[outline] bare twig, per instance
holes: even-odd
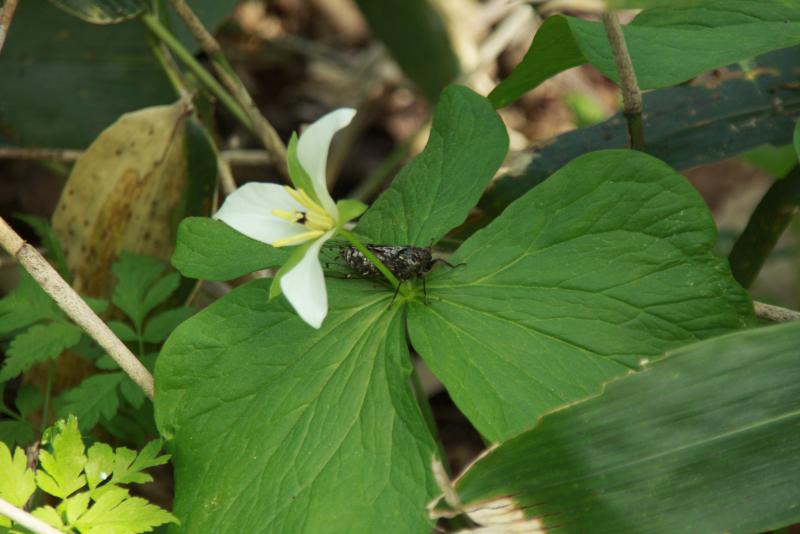
[[[287,164],[286,147],[274,128],[261,113],[246,88],[222,53],[220,45],[206,28],[184,0],[170,0],[173,7],[211,60],[217,74],[222,82],[238,103],[251,122],[253,130],[260,139],[265,147],[275,157],[275,166],[283,176],[287,176]]]
[[[232,194],[237,189],[237,185],[234,179],[229,163],[222,158],[218,158],[218,177],[220,186],[225,196]]]
[[[83,154],[82,150],[65,149],[55,148],[34,148],[12,147],[0,147],[0,159],[21,159],[42,160],[65,161],[75,161]]]
[[[24,510],[13,505],[0,497],[0,515],[7,517],[17,524],[24,527],[37,534],[62,534],[61,531],[51,526]]]
[[[260,150],[232,149],[221,151],[220,156],[229,163],[234,165],[251,166],[267,165],[272,163],[274,161],[274,157],[268,151]]]
[[[777,306],[767,304],[755,301],[754,304],[754,309],[756,316],[762,319],[774,322],[784,322],[800,320],[800,312],[793,310]]]
[[[81,150],[50,148],[0,147],[0,159],[43,160],[48,160],[66,162],[74,162],[85,152]],[[234,165],[253,166],[273,164],[274,158],[270,153],[264,150],[230,149],[232,150],[223,150],[220,154],[221,158]]]
[[[19,0],[6,0],[0,12],[0,50],[1,52],[10,27],[11,22]]]
[[[642,118],[642,96],[639,88],[631,58],[627,47],[622,29],[616,14],[612,12],[605,12],[602,16],[613,54],[620,82],[620,87],[622,92],[624,108],[624,113],[627,119],[631,148],[641,151],[645,151],[645,143]]]
[[[475,70],[484,68],[491,63],[495,61],[500,54],[504,51],[520,32],[530,27],[535,21],[537,17],[535,10],[529,5],[525,4],[521,4],[516,6],[510,10],[498,25],[496,29],[484,40],[479,49],[479,63]]]
[[[89,307],[86,303],[55,270],[34,247],[26,243],[0,216],[0,246],[13,256],[72,320],[77,324],[103,348],[145,393],[152,400],[154,394],[153,377],[149,372],[125,345]]]
[[[158,18],[150,14],[144,14],[139,18],[142,22],[154,36],[158,38],[197,78],[240,122],[248,128],[252,127],[251,122],[238,103],[200,63],[166,27],[160,22]]]

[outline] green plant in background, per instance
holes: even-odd
[[[43,392],[29,384],[20,388],[15,401],[16,411],[4,406],[2,411],[12,420],[0,422],[0,438],[7,443],[27,445],[33,441],[35,412],[40,409],[42,424],[49,424],[49,413],[61,418],[71,414],[77,416],[83,430],[90,430],[99,423],[108,431],[127,442],[139,444],[148,436],[155,434],[152,411],[143,393],[112,359],[83,334],[80,328],[71,322],[32,278],[22,270],[18,287],[0,302],[1,335],[9,339],[6,360],[0,372],[0,383],[7,383],[40,362],[51,361],[49,376]],[[180,274],[168,271],[166,265],[151,257],[123,253],[112,269],[117,280],[111,300],[114,309],[123,314],[127,321],[110,320],[109,325],[120,338],[130,345],[147,367],[152,369],[160,346],[175,327],[194,313],[193,309],[185,306],[169,307],[164,305],[180,284]],[[53,362],[67,350],[92,362],[98,372],[86,378],[76,387],[65,390],[51,401]],[[100,313],[107,311],[108,302],[98,299],[90,299],[95,310]]]
[[[166,464],[169,455],[158,455],[161,445],[158,441],[149,442],[139,453],[125,447],[113,448],[104,443],[97,442],[86,448],[78,428],[78,421],[73,415],[66,419],[58,421],[44,433],[38,459],[40,468],[34,471],[28,467],[25,453],[20,447],[12,451],[0,441],[0,470],[3,474],[0,484],[0,498],[21,507],[36,494],[43,492],[58,499],[57,506],[43,505],[34,509],[32,515],[63,532],[78,532],[82,534],[108,532],[133,534],[151,531],[155,526],[178,521],[173,515],[142,498],[131,496],[125,485],[152,482],[152,477],[143,471],[151,467]],[[0,529],[6,532],[19,532],[9,519],[0,517]]]
[[[144,83],[159,60],[180,97],[178,103],[128,114],[105,131],[72,174],[53,224],[68,235],[82,225],[80,203],[68,199],[95,169],[114,168],[87,229],[132,228],[153,239],[145,209],[126,219],[112,209],[130,195],[130,176],[157,176],[165,181],[142,187],[154,202],[164,190],[174,192],[174,213],[211,213],[214,193],[204,185],[217,170],[216,147],[185,95],[194,88],[215,96],[228,113],[260,140],[295,187],[252,183],[230,193],[214,218],[159,216],[160,254],[176,245],[170,260],[180,275],[152,257],[123,252],[111,269],[115,283],[107,301],[91,300],[95,310],[111,309],[110,328],[155,375],[154,403],[56,307],[33,279],[23,274],[18,289],[0,302],[0,332],[9,342],[0,378],[7,381],[69,349],[92,361],[97,372],[53,399],[28,385],[20,388],[0,427],[5,442],[28,444],[37,437],[30,421],[64,418],[45,434],[37,473],[27,468],[23,451],[0,444],[0,471],[12,473],[10,482],[0,480],[0,497],[23,508],[37,487],[60,501],[28,507],[34,515],[67,532],[141,532],[162,524],[189,532],[430,532],[434,520],[466,515],[477,527],[612,532],[696,528],[709,531],[767,530],[799,522],[797,483],[797,324],[760,328],[747,287],[799,205],[797,159],[784,166],[765,156],[777,178],[727,259],[715,255],[716,227],[706,204],[676,169],[743,153],[761,145],[790,146],[797,119],[796,52],[800,39],[800,0],[609,0],[609,8],[644,8],[622,29],[609,12],[598,22],[558,14],[543,21],[524,60],[486,98],[450,82],[464,76],[437,10],[427,1],[386,3],[384,12],[358,2],[373,29],[435,107],[428,143],[371,205],[330,198],[325,170],[331,138],[354,118],[349,108],[327,114],[284,148],[215,43],[181,0],[172,2],[198,38],[216,77],[192,56],[192,49],[160,10],[139,2],[56,1],[57,6],[133,44],[126,57],[139,58],[146,50],[137,32],[147,29],[156,61],[126,63],[123,75]],[[508,134],[495,108],[508,105],[555,74],[587,62],[623,87],[625,113],[529,149],[523,168],[507,167],[494,182],[508,151]],[[411,362],[417,353],[492,449],[453,483],[445,472],[437,432]],[[118,486],[149,480],[140,470],[167,462],[154,441],[139,452],[95,442],[87,451],[79,434],[99,426],[124,443],[141,445],[157,429],[171,454],[175,478],[175,517]],[[448,234],[457,238],[449,261],[400,280],[366,245],[434,250]],[[198,313],[182,304],[181,277],[226,281],[263,269],[276,269],[275,276],[243,282]],[[6,118],[15,141],[29,144],[78,134],[57,129],[42,135],[34,122],[42,110],[21,107]],[[120,96],[94,112],[91,124],[107,124],[128,108],[164,102],[161,95]],[[342,263],[337,233],[385,276],[377,281],[320,260]],[[110,158],[129,138],[138,141],[163,122],[179,133],[162,138],[143,165],[137,151]],[[674,86],[708,70],[737,62],[733,76],[718,87]],[[42,221],[32,221],[64,278],[76,255],[61,253]],[[568,96],[579,122],[601,121],[583,101]],[[23,82],[34,73],[20,48],[0,61],[23,66]],[[122,250],[126,239],[138,243],[138,232],[103,243],[103,251]],[[40,27],[64,23],[64,15],[51,9]],[[19,100],[24,84],[0,90]],[[42,47],[30,40],[28,54],[39,59]],[[412,48],[404,47],[412,30],[422,32]],[[88,141],[100,132],[97,127],[73,138]],[[764,149],[747,157],[764,165]],[[641,99],[636,84],[653,92]]]

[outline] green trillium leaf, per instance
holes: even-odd
[[[800,521],[797,503],[800,498],[797,430],[800,423],[800,386],[797,348],[800,344],[800,324],[794,323],[736,333],[680,348],[645,371],[608,384],[603,394],[544,416],[533,429],[505,442],[472,465],[456,482],[456,491],[465,508],[481,509],[507,495],[508,511],[520,511],[520,521],[536,521],[543,532],[557,527],[559,532],[675,532],[689,530],[699,532],[765,532]],[[436,515],[446,513],[448,506],[440,502]]]
[[[429,467],[436,449],[409,384],[411,368],[405,337],[402,307],[389,308],[390,292],[367,281],[328,280],[330,311],[320,331],[307,326],[283,300],[268,301],[270,280],[256,280],[230,293],[179,326],[165,345],[156,363],[156,418],[161,433],[171,439],[176,479],[175,512],[187,532],[428,532],[431,528],[424,505],[436,492]]]
[[[430,246],[444,236],[448,231],[464,222],[503,160],[508,148],[508,139],[504,125],[487,100],[463,86],[451,86],[443,91],[436,108],[429,140],[423,152],[402,169],[391,185],[362,216],[356,230],[378,244]]]
[[[279,266],[285,262],[291,253],[290,248],[276,248],[243,235],[221,221],[200,217],[191,217],[183,220],[179,225],[176,249],[171,259],[172,265],[186,277],[210,280],[229,280],[262,269]]]
[[[619,150],[598,152],[578,158],[511,205],[497,219],[466,241],[450,259],[458,268],[440,267],[427,281],[429,305],[414,301],[409,310],[409,333],[413,345],[443,383],[458,406],[487,438],[498,442],[530,427],[541,413],[596,392],[602,382],[638,368],[642,359],[657,356],[668,349],[748,325],[753,313],[749,295],[732,279],[726,261],[714,256],[715,226],[703,201],[687,181],[658,159],[636,152]]]

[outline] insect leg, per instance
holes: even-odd
[[[464,262],[455,265],[442,258],[437,258],[433,260],[432,260],[431,264],[434,265],[437,263],[442,263],[450,267],[451,268],[455,268],[459,267],[464,266],[467,264]]]
[[[395,289],[392,299],[389,306],[391,307],[391,306],[396,298],[399,291],[400,285],[403,282],[400,282]]]

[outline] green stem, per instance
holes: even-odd
[[[162,47],[161,42],[154,38],[151,34],[147,40],[153,54],[161,66],[177,95],[182,98],[190,93],[180,76],[174,63],[167,58],[167,53]]]
[[[198,78],[243,125],[250,129],[254,128],[252,123],[237,103],[231,96],[219,83],[168,30],[153,15],[145,14],[141,17],[143,22],[153,34],[161,40],[189,70],[195,74]]]
[[[352,234],[341,227],[337,232],[346,239],[376,267],[390,283],[395,290],[400,286],[400,282],[390,270],[364,245]],[[407,292],[402,288],[404,296],[408,296]]]
[[[751,285],[779,239],[800,207],[800,166],[793,169],[784,179],[776,180],[761,200],[751,216],[746,227],[735,243],[729,255],[729,260],[734,278],[745,288]]]

